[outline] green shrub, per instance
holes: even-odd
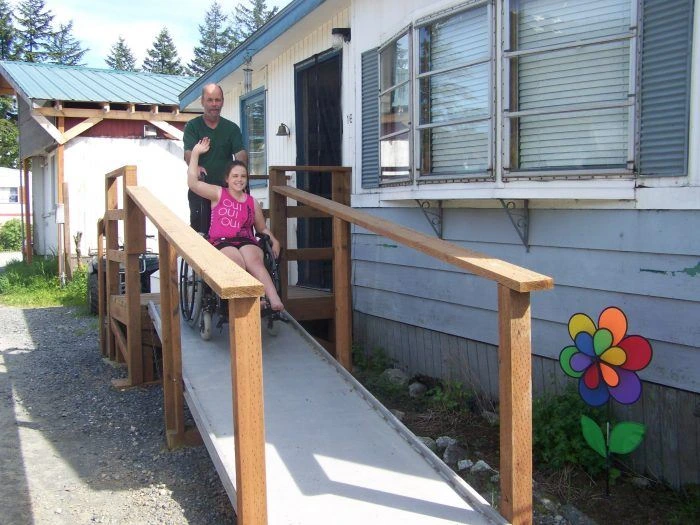
[[[536,399],[533,404],[533,447],[534,459],[539,465],[552,470],[559,470],[569,465],[579,466],[594,476],[605,470],[605,460],[586,443],[582,433],[580,421],[581,415],[585,414],[601,425],[605,420],[604,410],[591,408],[581,399],[577,391],[573,388],[569,388],[561,395]]]
[[[0,250],[7,251],[19,251],[22,247],[22,225],[20,219],[11,219],[0,226]]]

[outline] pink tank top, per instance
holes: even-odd
[[[211,210],[211,222],[209,232],[209,238],[210,242],[225,238],[231,238],[236,237],[249,239],[255,242],[255,238],[253,230],[255,213],[255,202],[252,196],[246,194],[246,200],[242,202],[237,201],[229,192],[227,188],[222,188],[221,195],[219,201]]]

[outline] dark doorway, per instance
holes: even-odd
[[[342,140],[341,85],[341,55],[335,51],[317,55],[306,61],[296,65],[296,82],[297,165],[330,166],[340,166],[342,161],[341,145]],[[330,218],[299,218],[297,224],[297,244],[299,248],[328,247],[332,246],[332,222]],[[325,289],[332,289],[332,263],[328,261],[298,261],[299,276],[297,285]],[[297,188],[328,198],[331,196],[331,173],[310,173],[298,172],[297,177]]]

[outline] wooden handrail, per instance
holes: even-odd
[[[474,274],[487,278],[518,292],[526,292],[550,289],[555,285],[552,278],[478,252],[466,249],[449,242],[429,236],[415,230],[395,224],[369,214],[298,189],[285,186],[272,186],[271,191],[303,203],[343,220],[353,223],[373,232],[396,241]]]
[[[264,290],[262,284],[239,266],[232,264],[228,258],[192,229],[188,227],[183,227],[184,223],[170,210],[161,203],[148,189],[138,186],[129,186],[126,193],[131,197],[142,212],[148,217],[158,230],[188,263],[222,299],[249,297],[260,297],[264,295]]]

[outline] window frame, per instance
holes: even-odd
[[[266,91],[264,85],[240,97],[240,105],[241,127],[243,145],[248,154],[249,173],[252,175],[267,175],[268,171],[267,146],[268,142],[267,131],[267,108]],[[247,109],[250,105],[260,101],[263,103],[263,113],[262,124],[263,126],[262,135],[264,154],[264,173],[253,173],[251,159],[249,120]],[[268,183],[267,180],[251,180],[249,184],[250,188],[257,188],[266,187]]]

